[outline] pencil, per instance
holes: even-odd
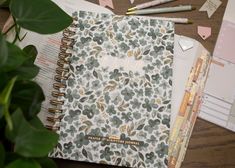
[[[127,12],[126,14],[129,15],[138,15],[153,14],[166,13],[175,12],[190,11],[196,9],[196,8],[190,5],[184,5],[180,6],[170,7],[162,8],[146,9],[139,10]]]
[[[171,21],[175,23],[184,24],[192,24],[193,22],[187,18],[174,18],[160,17],[154,17],[154,19],[162,20],[165,21],[163,20],[167,21]]]
[[[128,9],[128,11],[130,11],[142,9],[158,5],[165,3],[171,2],[176,0],[154,0],[152,1],[140,4],[134,7]]]

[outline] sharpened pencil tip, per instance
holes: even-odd
[[[131,15],[136,13],[133,11],[129,11],[131,12],[126,12],[126,15]]]
[[[193,6],[192,5],[192,10],[195,10],[197,8]]]
[[[193,24],[193,21],[192,20],[188,20],[187,24],[188,23],[189,24]]]
[[[131,7],[133,8],[130,8],[126,11],[131,11],[136,10],[136,7]]]

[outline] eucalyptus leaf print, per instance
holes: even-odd
[[[154,41],[157,37],[157,36],[154,29],[152,28],[150,28],[150,32],[147,33],[148,37],[149,35]]]
[[[165,66],[164,66],[161,72],[161,76],[162,74],[163,78],[168,79],[170,75],[171,77],[172,75],[172,68],[171,68],[167,65]]]
[[[89,58],[88,59],[86,65],[86,66],[89,70],[93,70],[92,69],[99,66],[99,64],[97,60],[98,59],[93,58],[95,57],[91,57]]]
[[[65,143],[63,147],[64,147],[63,153],[65,154],[69,153],[67,154],[71,154],[73,150],[75,147],[72,142],[68,142],[70,143]]]
[[[111,126],[118,128],[122,123],[122,120],[116,116],[115,116],[110,119],[111,123]]]
[[[117,113],[115,109],[114,105],[109,105],[111,106],[108,106],[107,110],[106,110],[108,114],[109,112],[109,115],[116,114]]]
[[[129,113],[122,113],[122,117],[121,117],[126,123],[133,120],[133,117],[131,112],[127,112]]]
[[[65,94],[65,98],[67,98],[69,102],[73,102],[74,99],[79,99],[80,97],[80,95],[79,95],[77,90],[75,89],[76,90],[72,90],[68,89],[68,91],[66,95]],[[71,80],[67,81],[69,82],[73,81]],[[70,85],[71,87],[71,84],[67,84]]]
[[[130,48],[126,43],[122,42],[119,46],[120,51],[126,53]]]
[[[141,104],[137,98],[134,99],[134,100],[130,102],[132,106],[132,109],[139,109],[141,105]]]
[[[138,29],[140,25],[140,21],[138,19],[134,18],[133,18],[129,21],[128,22],[128,23],[131,27],[131,29]]]
[[[83,75],[83,74],[86,70],[85,66],[82,64],[77,66],[76,67],[77,73],[75,74]]]
[[[115,40],[119,41],[117,42],[124,41],[123,34],[121,33],[117,33],[115,37]]]
[[[82,41],[76,44],[77,46],[78,47],[82,49],[86,46],[88,46],[90,42],[92,39],[89,37],[82,37],[81,40]]]
[[[92,86],[90,87],[94,90],[97,90],[101,85],[99,80],[94,80],[96,81],[92,81]]]
[[[105,147],[105,149],[100,151],[101,155],[100,156],[101,159],[105,158],[108,162],[109,161],[111,160],[111,156],[114,154],[112,151],[111,152],[109,147]]]
[[[89,144],[89,140],[86,139],[88,138],[86,138],[84,133],[82,132],[78,134],[77,134],[75,138],[74,137],[74,142],[77,148],[80,148],[84,145],[88,145]]]
[[[72,52],[69,61],[69,79],[62,82],[68,87],[59,90],[66,94],[60,99],[64,102],[62,116],[58,133],[60,136],[59,144],[49,156],[82,161],[131,167],[142,168],[167,168],[168,150],[168,141],[170,129],[170,123],[172,80],[172,70],[174,35],[174,24],[170,22],[157,20],[150,18],[121,16],[80,11],[73,14],[73,16],[79,18],[76,22],[77,28],[74,36],[75,42],[74,47],[66,52]]]
[[[125,87],[125,89],[121,91],[121,94],[124,96],[124,100],[127,101],[131,100],[132,98],[135,94],[132,89],[131,89],[127,87],[126,89]]]
[[[156,159],[156,157],[154,153],[155,152],[149,152],[151,153],[146,153],[145,157],[146,159],[146,163],[150,163],[153,164],[155,159]]]
[[[162,142],[159,144],[158,145],[156,152],[159,158],[165,157],[163,156],[166,155],[168,151],[168,146],[164,143]]]
[[[91,129],[91,133],[90,131],[89,135],[96,136],[103,136],[101,131],[100,128],[94,128],[96,129]]]
[[[87,116],[89,119],[93,117],[97,112],[98,114],[98,111],[96,107],[96,105],[92,104],[91,106],[85,105],[84,107],[84,111],[83,109],[82,114]]]
[[[152,110],[152,106],[149,100],[150,99],[145,99],[144,105],[143,103],[142,106],[144,108],[149,112],[153,111]]]
[[[104,41],[105,40],[104,36],[105,38],[104,33],[99,34],[95,33],[94,36],[93,41],[97,42],[97,44],[101,45]]]
[[[157,73],[157,74],[152,75],[151,77],[154,82],[154,83],[159,84],[160,81],[162,77],[161,78],[160,74]]]
[[[77,110],[69,110],[68,115],[67,114],[64,118],[64,120],[70,124],[74,122],[72,121],[78,120],[78,117],[81,112],[79,109]]]
[[[119,71],[118,69],[114,69],[113,72],[110,72],[110,79],[115,79],[113,80],[119,81],[119,77],[123,76],[122,75]]]

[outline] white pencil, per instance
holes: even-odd
[[[126,14],[129,15],[137,15],[152,14],[167,13],[175,12],[190,11],[196,9],[196,8],[190,5],[183,5],[179,6],[171,7],[162,8],[146,9],[139,10],[127,12]]]
[[[184,24],[192,24],[193,22],[187,18],[174,18],[160,17],[152,17],[155,19],[161,20],[165,21],[163,20],[167,21],[171,21],[175,23]]]
[[[174,1],[176,0],[154,0],[152,1],[140,4],[134,7],[128,9],[128,11],[130,11],[142,9],[158,5]]]

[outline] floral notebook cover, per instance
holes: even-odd
[[[51,154],[52,157],[82,161],[114,165],[132,167],[152,167],[163,168],[167,167],[168,157],[168,143],[170,128],[171,98],[172,88],[172,70],[174,39],[174,24],[171,22],[158,20],[146,17],[120,16],[108,14],[100,14],[80,11],[72,14],[78,18],[76,33],[73,37],[76,41],[73,47],[69,68],[70,70],[70,75],[68,79],[63,82],[68,86],[60,91],[64,91],[65,96],[61,98],[64,102],[63,108],[63,117],[59,123],[60,129],[57,131],[60,136],[59,142],[57,146]]]

